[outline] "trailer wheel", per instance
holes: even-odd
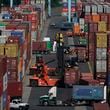
[[[30,86],[34,87],[38,86],[38,81],[36,80],[30,80]]]
[[[44,106],[48,106],[50,104],[46,101],[44,101],[43,104]]]

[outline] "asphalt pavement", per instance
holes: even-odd
[[[30,106],[30,109],[28,110],[91,110],[91,107],[84,106],[72,107],[61,107],[57,106],[51,107],[53,106],[47,107],[39,106],[39,98],[41,95],[45,95],[48,94],[48,91],[50,87],[29,87],[29,77],[30,77],[28,72],[30,71],[27,71],[26,74],[26,76],[24,80],[23,95],[23,100],[24,102],[28,102]],[[46,37],[46,36],[51,38],[52,43],[55,38],[55,36],[57,32],[62,32],[58,29],[47,29],[49,28],[49,24],[57,21],[58,22],[64,20],[65,20],[65,18],[61,16],[59,16],[59,15],[61,11],[61,9],[59,8],[55,8],[57,9],[53,9],[53,13],[55,13],[51,18],[48,18],[46,22],[44,27],[44,31],[42,35],[42,37]],[[58,100],[65,100],[70,98],[71,96],[71,90],[72,92],[71,88],[58,88]],[[50,55],[45,55],[44,54],[45,62],[49,62],[47,61],[55,59],[55,61],[50,64],[47,65],[53,67],[57,66],[57,61],[55,53],[54,53]],[[35,56],[32,56],[32,64],[34,64],[35,60]],[[58,17],[56,13],[58,12]]]

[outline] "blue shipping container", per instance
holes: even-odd
[[[74,85],[73,88],[73,95],[72,93],[73,99],[78,100],[103,100],[104,98],[104,87],[102,86],[86,86],[78,85]]]
[[[18,31],[13,31],[11,32],[11,36],[19,37],[20,43],[20,44],[24,43],[24,33],[25,32],[21,31],[16,30]]]
[[[4,93],[3,91],[2,98],[2,103],[3,105],[2,104],[3,110],[6,108],[7,102],[7,91],[5,91]]]

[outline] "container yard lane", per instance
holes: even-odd
[[[24,102],[28,102],[30,106],[29,110],[92,110],[91,107],[84,106],[78,107],[80,106],[73,107],[67,106],[69,107],[57,106],[46,106],[48,107],[43,106],[39,106],[39,97],[48,93],[48,89],[49,91],[50,87],[31,87],[27,86],[29,85],[29,74],[28,76],[29,71],[27,71],[27,75],[24,79],[24,87],[23,100]],[[47,19],[47,20],[44,27],[48,28],[49,29],[46,29],[44,28],[44,32],[42,33],[42,37],[50,37],[50,38],[53,44],[53,42],[54,38],[55,40],[56,33],[62,31],[58,29],[54,29],[50,28],[49,27],[49,24],[62,21],[63,20],[65,20],[65,18],[61,16],[52,16],[51,18]],[[58,88],[58,100],[66,100],[70,98],[71,98],[71,88]],[[47,65],[50,67],[54,67],[57,66],[57,61],[55,53],[51,53],[50,55],[45,55],[43,56],[46,62],[50,61],[48,60],[52,60],[54,59],[55,61]],[[36,63],[35,62],[35,56],[32,56],[32,64]],[[53,9],[52,13],[57,13],[59,9],[57,8],[58,9]]]

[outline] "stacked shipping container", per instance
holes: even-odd
[[[25,75],[27,68],[30,63],[32,54],[32,40],[37,40],[37,32],[39,21],[39,15],[38,15],[36,10],[34,9],[37,7],[30,5],[20,5],[18,9],[18,10],[9,9],[7,12],[12,14],[12,20],[4,20],[1,22],[0,23],[0,56],[4,56],[4,57],[0,57],[0,65],[1,69],[0,74],[0,93],[1,101],[0,101],[2,105],[0,106],[2,106],[1,110],[9,110],[9,106],[8,105],[10,100],[14,98],[14,97],[18,97],[22,98],[22,93],[23,89],[22,82],[23,78]],[[4,62],[4,58],[2,62],[2,59],[6,56],[6,60]],[[4,101],[5,99],[5,103]],[[36,33],[33,33],[34,32]]]

